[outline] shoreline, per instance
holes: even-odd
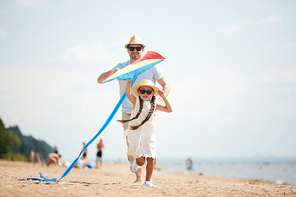
[[[278,185],[271,182],[255,180],[245,180],[229,178],[211,177],[203,176],[195,174],[188,174],[180,172],[171,172],[163,171],[163,165],[157,165],[153,175],[153,182],[158,188],[148,188],[144,186],[135,186],[131,185],[135,178],[134,174],[129,171],[129,165],[122,163],[104,163],[101,169],[72,169],[68,175],[58,183],[27,180],[27,178],[39,178],[39,172],[42,172],[43,176],[49,179],[59,177],[67,169],[62,167],[44,167],[25,162],[21,162],[0,160],[0,197],[9,196],[53,196],[57,197],[62,196],[79,196],[83,195],[92,196],[96,196],[100,195],[107,196],[284,196],[296,196],[296,186],[292,185]]]
[[[247,180],[259,180],[266,181],[278,184],[296,185],[296,162],[246,162],[216,163],[207,163],[194,163],[195,169],[190,174],[201,174],[205,176],[219,177],[240,179]],[[176,164],[163,169],[164,171],[173,172],[179,172],[188,173],[185,164]]]

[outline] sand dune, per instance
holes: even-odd
[[[160,170],[155,170],[153,176],[153,183],[158,187],[153,189],[143,186],[132,186],[131,184],[134,180],[134,175],[130,172],[128,164],[110,163],[105,163],[101,169],[91,169],[87,170],[81,169],[74,169],[63,179],[59,183],[32,181],[28,181],[27,178],[39,178],[39,171],[47,178],[55,178],[61,175],[65,170],[65,168],[59,167],[44,167],[23,162],[16,162],[0,160],[0,197],[13,196],[51,196],[55,197],[66,196],[76,197],[87,196],[164,196],[255,196],[296,196],[296,186],[286,185],[278,185],[273,183],[251,180],[243,180],[207,177],[196,175],[171,172],[165,172]],[[158,169],[162,166],[157,166]]]

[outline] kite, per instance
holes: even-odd
[[[116,72],[103,82],[108,82],[114,80],[114,79],[121,80],[129,80],[137,78],[138,76],[147,70],[165,59],[164,57],[157,53],[152,51],[148,51],[145,56],[139,60],[138,60],[122,69]],[[45,178],[42,174],[43,173],[39,172],[40,176],[40,179],[36,178],[27,178],[27,180],[40,181],[53,182],[57,182],[61,180],[63,178],[68,175],[68,174],[72,169],[78,161],[80,157],[83,152],[103,131],[109,124],[122,104],[122,103],[126,97],[126,94],[124,93],[115,107],[102,127],[92,139],[85,145],[81,151],[78,156],[66,170],[61,176],[56,178],[50,179]],[[137,80],[133,80],[135,81],[132,81],[131,86],[132,87],[134,83]]]
[[[139,60],[138,60],[122,69],[116,72],[103,82],[108,82],[114,80],[114,79],[121,80],[130,80],[135,78],[144,72],[148,69],[157,64],[165,59],[164,57],[157,53],[152,51],[148,51],[144,57]]]

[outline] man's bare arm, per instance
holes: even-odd
[[[162,90],[167,98],[168,94],[169,95],[170,90],[170,86],[168,82],[165,77],[163,77],[160,79],[156,81],[162,86]],[[156,102],[158,103],[156,104],[161,104],[163,101],[164,100],[160,97],[159,97]]]
[[[105,81],[107,79],[113,74],[119,70],[120,69],[117,68],[113,69],[103,73],[98,77],[97,82],[102,84],[104,80]]]

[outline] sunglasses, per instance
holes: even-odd
[[[143,47],[137,46],[139,47],[130,47],[132,46],[128,47],[130,51],[134,51],[136,48],[137,51],[141,51]]]
[[[151,95],[153,91],[149,90],[139,90],[140,94],[143,94],[148,93],[146,94]]]

